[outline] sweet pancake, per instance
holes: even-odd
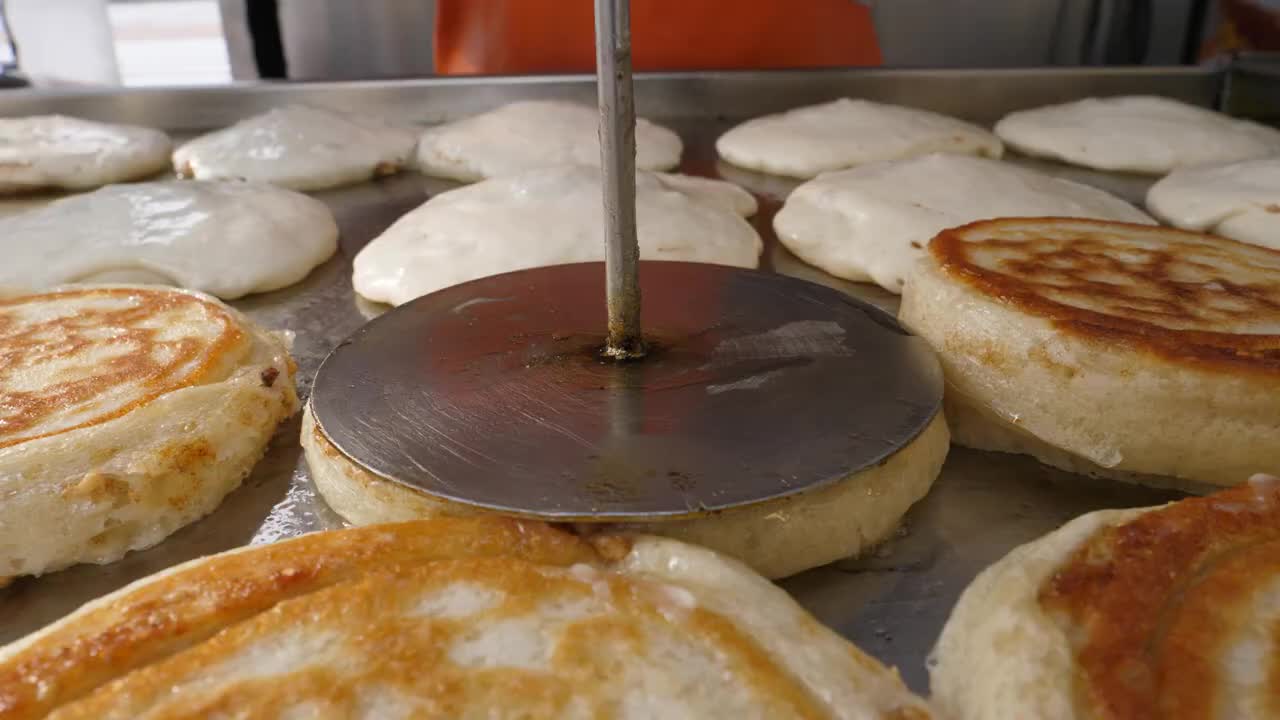
[[[941,232],[907,281],[899,318],[938,351],[947,383],[945,410],[957,442],[975,448],[1030,453],[1044,462],[1076,472],[1150,482],[1157,476],[1175,484],[1230,485],[1280,462],[1280,252],[1186,231],[1118,223],[1051,218],[991,220]]]
[[[102,123],[57,115],[14,118],[0,118],[0,195],[50,189],[86,189],[112,183],[139,179],[165,170],[171,146],[169,138],[161,131],[136,126]]]
[[[1045,537],[1018,548],[986,570],[963,593],[937,643],[931,676],[934,699],[946,716],[963,720],[1067,719],[1130,720],[1146,718],[1271,718],[1280,716],[1280,643],[1277,589],[1280,585],[1280,481],[1259,475],[1245,485],[1204,498],[1189,499],[1154,508],[1102,511],[1084,515]]]
[[[528,268],[567,263],[604,260],[604,232],[599,169],[580,165],[547,168],[490,180],[437,195],[404,216],[366,246],[354,259],[353,283],[357,293],[369,300],[399,304],[442,288],[482,277]],[[696,177],[640,172],[637,176],[636,194],[638,239],[641,259],[701,262],[755,268],[762,248],[761,238],[743,218],[756,212],[754,197],[730,183]]]
[[[1147,208],[1164,222],[1186,229],[1210,232],[1243,242],[1280,250],[1280,154],[1261,159],[1178,170],[1152,185],[1146,197]]]
[[[264,182],[300,190],[317,190],[354,183],[399,172],[409,164],[417,134],[408,128],[394,125],[376,117],[300,105],[290,105],[248,118],[226,128],[201,136],[182,145],[172,155],[173,166],[180,176],[208,180],[238,179]]]
[[[331,212],[318,201],[296,192],[261,183],[175,181],[115,185],[53,202],[43,208],[0,219],[0,236],[5,237],[6,261],[0,268],[0,287],[31,292],[69,283],[120,280],[128,272],[132,281],[145,280],[203,291],[228,299],[284,287],[298,281],[336,251],[338,230]]]
[[[0,300],[0,514],[0,575],[42,574],[78,562],[109,563],[131,550],[147,547],[212,510],[246,475],[263,453],[278,423],[296,410],[292,363],[281,339],[256,328],[238,313],[209,297],[189,292],[152,287],[94,286]]]
[[[731,129],[717,140],[716,147],[720,156],[733,165],[767,173],[802,178],[811,178],[825,172],[854,167],[868,163],[904,159],[936,153],[978,155],[999,158],[1003,150],[1000,140],[986,129],[947,116],[913,108],[848,98],[841,98],[831,102],[752,119]]]
[[[1126,202],[1095,188],[994,160],[954,155],[932,155],[903,161],[875,163],[845,171],[829,173],[803,184],[788,196],[782,209],[775,215],[774,226],[780,242],[799,257],[835,276],[856,281],[870,280],[893,293],[901,293],[904,280],[932,237],[942,230],[978,220],[1000,217],[1052,216],[1077,217],[1151,223],[1150,218]]]
[[[475,116],[430,128],[421,135],[417,150],[418,167],[425,174],[469,182],[554,166],[575,164],[598,165],[601,159],[598,134],[599,116],[596,108],[563,101],[520,101]],[[636,168],[640,170],[668,170],[679,165],[682,150],[681,139],[673,131],[637,117],[635,132]]]
[[[1178,168],[1251,159],[1280,152],[1280,130],[1165,98],[1150,96],[1124,96],[1109,98],[1095,98],[1011,113],[995,125],[995,132],[1008,146],[1027,154],[1046,157],[1101,170],[1164,174]]]
[[[717,718],[824,718],[922,720],[931,716],[928,706],[905,689],[896,675],[816,622],[783,592],[739,564],[703,549],[657,538],[634,537],[587,541],[539,523],[450,519],[332,531],[200,559],[147,578],[92,603],[40,632],[0,649],[0,712],[14,718],[258,717]]]
[[[635,532],[659,535],[696,543],[741,560],[766,577],[783,577],[860,553],[889,538],[908,509],[928,491],[940,471],[950,443],[946,423],[939,415],[919,436],[880,465],[851,475],[837,483],[809,493],[698,518],[638,524],[578,523],[574,529],[583,535]],[[317,427],[309,406],[304,412],[301,442],[316,487],[331,507],[350,522],[360,525],[422,518],[479,515],[485,511],[435,497],[376,476],[360,468],[334,447]]]

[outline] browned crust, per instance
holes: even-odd
[[[1008,218],[975,222],[940,232],[931,242],[928,251],[944,272],[985,294],[1030,314],[1046,318],[1063,331],[1088,340],[1116,344],[1156,354],[1162,358],[1204,369],[1258,372],[1274,377],[1280,374],[1280,335],[1171,329],[1145,318],[1201,319],[1189,314],[1192,308],[1201,308],[1209,292],[1218,293],[1243,307],[1236,316],[1272,318],[1280,323],[1280,280],[1247,285],[1220,279],[1221,289],[1208,290],[1198,285],[1178,282],[1168,274],[1172,261],[1195,262],[1186,255],[1194,251],[1226,259],[1243,252],[1270,255],[1280,266],[1280,252],[1199,233],[1130,223],[1047,217],[1043,218]],[[1071,306],[1043,296],[1035,277],[1048,273],[1046,261],[1058,261],[1070,267],[1093,267],[1134,276],[1158,291],[1159,298],[1137,298],[1118,285],[1090,280],[1076,273],[1055,268],[1051,272],[1071,278],[1073,290],[1121,304],[1127,314],[1111,314]],[[1014,228],[1024,230],[1040,222],[1057,235],[1073,234],[1068,245],[1008,264],[1006,273],[976,265],[968,253],[973,246],[1026,247],[1026,241],[1002,235]],[[1105,245],[1107,230],[1158,234],[1168,242],[1169,251],[1151,254],[1150,262],[1125,264],[1090,250]],[[1206,238],[1219,247],[1206,247]]]
[[[230,627],[192,649],[133,673],[124,683],[99,689],[93,696],[59,712],[65,718],[119,717],[167,700],[185,682],[222,668],[261,638],[319,625],[342,633],[349,656],[361,662],[337,674],[327,666],[309,667],[267,677],[242,680],[215,692],[187,691],[178,711],[148,712],[149,717],[274,717],[281,708],[310,704],[324,706],[334,717],[358,714],[360,689],[375,687],[421,700],[434,709],[421,715],[450,717],[464,715],[469,700],[519,709],[522,717],[562,717],[576,700],[583,701],[596,717],[605,716],[613,703],[593,696],[593,685],[615,683],[625,674],[618,652],[645,652],[647,640],[634,621],[677,626],[680,633],[714,646],[735,675],[780,717],[823,718],[823,704],[797,678],[778,666],[767,650],[731,620],[713,610],[690,606],[678,619],[665,614],[652,588],[617,574],[602,574],[589,584],[564,576],[547,575],[542,568],[511,556],[436,560],[424,565],[366,574],[362,580],[315,592],[302,600],[278,602],[269,612]],[[455,584],[477,584],[500,591],[501,601],[481,617],[485,623],[534,612],[548,598],[585,598],[605,588],[614,612],[578,619],[559,636],[547,671],[477,669],[458,665],[449,657],[449,648],[473,632],[474,624],[450,619],[407,621],[395,611],[397,599]]]
[[[373,169],[372,174],[373,178],[381,178],[399,173],[402,169],[402,163],[394,161],[381,161],[376,164]]]
[[[243,341],[244,334],[236,320],[225,308],[192,295],[171,290],[131,288],[76,289],[0,300],[0,407],[17,410],[6,415],[0,434],[0,448],[97,424],[119,417],[169,392],[202,382],[224,354]],[[95,327],[110,326],[121,328],[120,338],[136,343],[142,350],[120,357],[88,377],[65,381],[40,392],[5,389],[6,374],[17,371],[35,361],[71,355],[88,347],[93,341],[77,334],[77,328],[89,325],[89,319]],[[155,331],[130,325],[152,314],[165,312],[183,303],[199,304],[217,320],[221,328],[215,340],[206,345],[188,337],[180,340],[173,358],[167,363],[158,363],[149,351]],[[24,328],[4,309],[51,298],[69,298],[92,296],[141,296],[143,301],[132,307],[109,311],[84,311],[79,314]],[[140,381],[145,389],[135,400],[71,427],[35,435],[20,434],[62,406],[87,401],[110,386]],[[53,326],[64,332],[65,341],[53,348],[35,338]],[[176,374],[175,369],[199,358],[190,373]]]
[[[206,559],[113,596],[44,633],[0,662],[0,718],[39,718],[58,710],[56,717],[128,717],[155,704],[168,704],[155,717],[201,717],[229,714],[247,717],[275,717],[281,707],[315,703],[335,715],[356,714],[362,688],[384,689],[424,702],[427,715],[455,716],[473,699],[496,706],[517,704],[525,717],[558,717],[579,699],[597,716],[607,716],[612,700],[593,697],[593,686],[623,679],[629,652],[645,653],[648,641],[642,625],[660,624],[711,649],[737,679],[776,717],[824,717],[827,704],[750,632],[714,607],[672,602],[664,586],[608,572],[581,579],[574,573],[547,573],[546,569],[588,564],[603,570],[632,550],[627,538],[611,538],[601,546],[538,522],[490,518],[428,520],[327,532]],[[487,624],[533,612],[549,598],[607,596],[610,612],[585,616],[566,626],[549,661],[551,671],[461,666],[447,651],[475,629],[474,622],[452,618],[405,617],[404,611],[420,594],[458,583],[497,589],[499,600],[479,617]],[[219,674],[263,638],[289,637],[292,632],[333,630],[357,664],[337,673],[320,663],[262,677],[240,677],[207,689],[186,684]],[[923,720],[929,713],[912,703],[887,710],[885,718]],[[873,674],[886,670],[847,644],[852,659]],[[826,633],[813,619],[802,619],[798,632]]]
[[[1271,585],[1280,574],[1280,481],[1248,483],[1208,497],[1188,499],[1142,514],[1126,523],[1102,528],[1080,546],[1040,590],[1039,602],[1064,628],[1072,643],[1077,665],[1076,700],[1086,716],[1119,720],[1213,717],[1227,643],[1258,620],[1253,615],[1253,591]],[[1275,696],[1280,685],[1273,683],[1258,692]],[[1274,639],[1277,628],[1267,629]]]
[[[482,519],[445,519],[366,527],[309,535],[239,553],[217,556],[164,577],[87,612],[73,623],[58,628],[0,664],[0,719],[41,718],[53,708],[85,696],[115,678],[199,644],[221,630],[267,610],[281,602],[379,571],[396,571],[427,562],[473,558],[517,558],[544,565],[563,566],[601,561],[591,544],[541,523],[490,518]]]

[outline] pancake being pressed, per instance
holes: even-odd
[[[809,492],[693,518],[636,523],[576,522],[573,530],[585,536],[634,532],[666,536],[705,546],[742,561],[768,578],[779,578],[861,553],[892,536],[906,511],[927,493],[940,471],[950,443],[946,422],[938,413],[920,434],[881,463]],[[316,487],[329,506],[349,522],[360,525],[425,518],[486,516],[493,512],[442,498],[375,475],[345,456],[319,429],[310,405],[304,411],[301,444]]]
[[[402,304],[339,345],[321,367],[302,425],[302,446],[317,489],[338,514],[357,525],[438,516],[503,514],[569,521],[579,533],[645,532],[696,542],[735,557],[773,579],[860,553],[891,536],[905,512],[932,486],[948,450],[947,426],[941,415],[941,373],[924,343],[891,330],[892,321],[834,291],[786,278],[705,263],[645,263],[643,273],[646,329],[655,339],[654,354],[621,364],[603,358],[604,267],[595,262],[522,270],[391,297]],[[564,202],[527,192],[502,197],[518,208],[506,217],[473,198],[493,184],[539,183],[502,178],[443,194],[416,211],[424,222],[392,228],[356,257],[356,291],[370,297],[371,277],[385,278],[387,288],[420,287],[452,272],[479,273],[474,259],[498,258],[503,250],[532,254],[568,245],[599,256],[600,226],[575,209],[595,199],[594,181]],[[640,256],[651,246],[706,252],[717,248],[707,234],[680,233],[681,217],[659,213],[663,205],[742,226],[746,258],[754,260],[757,238],[728,206],[701,205],[658,178],[639,184]],[[469,222],[467,234],[455,225],[426,223],[435,202]],[[396,261],[395,246],[412,248],[411,239],[421,244],[421,261]],[[449,246],[466,249],[457,268],[442,265]],[[550,203],[557,212],[544,215],[517,206]],[[703,181],[709,190],[737,190],[726,184]]]
[[[1017,548],[980,574],[962,594],[934,649],[930,684],[940,713],[958,720],[1020,720],[1024,718],[1118,720],[1153,718],[1268,718],[1280,716],[1280,606],[1276,601],[1280,580],[1280,480],[1260,474],[1234,488],[1157,507],[1093,512],[1078,518],[1046,536]]]
[[[586,540],[540,523],[493,519],[440,519],[323,532],[192,561],[131,584],[0,650],[0,711],[13,718],[265,717],[638,718],[840,718],[850,720],[925,720],[933,716],[927,703],[909,693],[895,674],[817,622],[781,590],[740,564],[710,551],[670,540],[632,535]]]
[[[1190,488],[1231,485],[1280,463],[1280,252],[1214,236],[1150,226],[1077,219],[1031,218],[982,221],[939,233],[907,280],[899,318],[937,350],[946,380],[945,410],[957,443],[981,449],[1030,454],[1048,464],[1087,475]]]
[[[77,563],[109,563],[132,551],[154,545],[181,527],[211,512],[247,475],[263,454],[279,422],[295,413],[294,366],[281,337],[258,328],[238,312],[203,294],[151,286],[77,286],[41,294],[0,298],[0,514],[0,576],[39,575]]]

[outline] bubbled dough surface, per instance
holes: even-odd
[[[1164,174],[1178,168],[1256,158],[1280,152],[1280,130],[1165,98],[1152,96],[1125,96],[1110,98],[1094,98],[1011,113],[996,124],[995,132],[1008,146],[1031,155],[1047,157],[1101,170]]]
[[[172,158],[173,166],[179,175],[196,179],[215,180],[237,179],[264,182],[299,190],[317,190],[355,183],[399,171],[409,165],[417,135],[411,128],[396,125],[374,116],[302,105],[291,105],[273,109],[189,141],[175,150]]]
[[[811,178],[825,172],[853,167],[873,162],[903,159],[936,153],[975,155],[999,158],[1003,150],[1000,140],[988,130],[944,115],[906,107],[842,97],[832,102],[794,109],[783,113],[752,119],[728,131],[717,140],[716,147],[722,158],[737,166],[773,174],[801,178]]]
[[[417,146],[417,165],[426,174],[469,182],[567,164],[600,165],[599,118],[596,108],[563,101],[520,101],[468,118],[430,128],[423,133]],[[637,118],[635,134],[636,168],[640,170],[670,170],[680,163],[683,146],[678,134],[642,118]]]
[[[331,212],[320,202],[302,194],[266,184],[245,182],[172,181],[114,185],[89,193],[60,199],[40,208],[0,219],[0,235],[7,239],[6,261],[0,267],[0,288],[17,291],[38,291],[67,283],[94,282],[125,277],[194,289],[228,299],[281,288],[299,281],[336,251],[338,230]]]
[[[871,281],[892,292],[900,293],[912,265],[923,255],[925,246],[938,231],[979,220],[998,217],[1039,216],[1081,217],[1147,223],[1153,222],[1147,215],[1121,199],[1091,187],[989,159],[952,155],[933,155],[902,161],[878,163],[824,175],[800,186],[789,196],[773,222],[779,240],[800,258],[836,276],[855,281]]]
[[[604,260],[604,237],[600,174],[595,167],[579,165],[543,169],[485,181],[437,195],[402,217],[358,253],[354,260],[353,283],[356,291],[366,299],[398,305],[425,294],[474,279],[522,269],[568,263]],[[730,183],[686,176],[642,172],[637,175],[637,232],[641,259],[690,261],[756,268],[763,243],[744,216],[754,213],[757,205],[752,195]]]
[[[50,189],[83,190],[111,183],[140,179],[165,169],[172,143],[166,134],[158,130],[128,125],[102,123],[59,115],[47,115],[0,119],[0,195]]]
[[[1280,154],[1260,159],[1176,170],[1151,187],[1146,198],[1147,208],[1163,221],[1181,228],[1214,233],[1242,242],[1280,250]]]

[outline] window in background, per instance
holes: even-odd
[[[112,38],[107,17],[105,0],[5,0],[4,5],[8,29],[17,44],[19,70],[37,86],[74,85],[113,85],[119,82]]]
[[[230,83],[232,78],[218,0],[153,0],[142,2],[113,0],[107,6],[121,83],[130,86],[165,85],[204,85]]]

